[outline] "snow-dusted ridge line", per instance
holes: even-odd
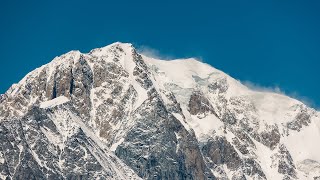
[[[210,65],[204,62],[197,60],[197,58],[189,57],[191,58],[180,58],[164,60],[162,59],[156,59],[152,57],[147,56],[143,54],[140,54],[146,62],[150,65],[155,65],[165,67],[171,70],[171,74],[168,73],[170,78],[175,77],[170,75],[173,74],[179,75],[178,80],[182,81],[187,78],[181,78],[184,74],[188,77],[193,74],[199,75],[199,77],[205,77],[209,74],[213,72],[222,77],[226,77],[230,82],[236,92],[232,92],[232,95],[237,94],[247,94],[248,92],[268,94],[280,97],[288,98],[299,103],[303,104],[303,102],[281,93],[265,91],[261,91],[253,89],[241,83],[241,81],[233,78],[228,75],[222,71],[217,69]],[[56,57],[50,62],[34,70],[29,73],[21,80],[17,84],[13,84],[5,94],[9,94],[13,96],[20,89],[17,86],[25,84],[27,77],[31,76],[35,76],[41,70],[46,67],[51,71],[55,68],[56,65],[62,63],[66,60],[78,60],[81,55],[98,56],[102,56],[107,53],[108,53],[110,49],[116,46],[120,46],[126,50],[124,51],[130,51],[135,48],[132,43],[115,42],[111,44],[103,47],[97,48],[91,50],[87,53],[83,53],[78,50],[72,50],[66,53]],[[180,67],[179,64],[185,64],[187,68],[188,75],[180,72],[187,69],[177,69],[177,66]],[[122,64],[124,67],[129,65],[130,63],[124,61]],[[189,81],[185,81],[186,84],[190,83]],[[204,70],[199,73],[199,69]],[[197,69],[197,72],[192,70]],[[48,80],[51,78],[47,78]]]

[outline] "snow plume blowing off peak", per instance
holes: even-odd
[[[318,110],[320,109],[320,107],[318,107],[316,106],[314,101],[311,99],[300,95],[296,92],[292,92],[288,93],[283,90],[278,86],[270,87],[263,86],[259,84],[248,81],[241,81],[241,83],[242,83],[249,88],[255,91],[267,92],[279,94],[286,96],[288,96],[294,99],[297,99],[307,105],[307,106],[314,107]]]
[[[200,57],[192,57],[180,58],[176,56],[162,53],[158,50],[154,48],[148,46],[142,45],[141,45],[137,47],[137,52],[147,57],[156,59],[161,60],[168,60],[168,61],[180,59],[192,59],[197,61],[204,62],[202,58]]]
[[[282,94],[262,91],[241,83],[223,72],[195,59],[160,60],[134,48],[131,44],[118,42],[101,48],[94,49],[87,53],[73,51],[57,57],[51,62],[36,69],[28,74],[18,83],[12,86],[0,99],[0,179],[141,179],[294,179],[320,179],[320,146],[316,141],[320,136],[320,113],[297,100]]]
[[[171,55],[167,55],[162,53],[158,50],[148,46],[142,45],[140,46],[138,46],[137,51],[141,54],[151,58],[164,60],[168,60],[177,59],[175,58]]]

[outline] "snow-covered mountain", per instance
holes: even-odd
[[[253,91],[226,74],[206,64],[193,59],[182,59],[167,61],[155,59],[139,54],[130,43],[115,43],[105,47],[95,49],[86,54],[75,50],[55,58],[49,63],[32,71],[0,97],[0,179],[157,179],[320,179],[320,113],[295,99],[279,94]]]

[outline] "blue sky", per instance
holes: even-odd
[[[306,0],[245,1],[216,0],[208,1],[163,1],[159,2],[143,1],[80,1],[33,1],[1,0],[0,5],[0,52],[1,56],[0,87],[0,93],[4,93],[13,83],[17,82],[32,70],[50,61],[56,56],[74,49],[87,52],[91,49],[109,44],[116,41],[133,43],[136,47],[146,49],[153,49],[165,57],[197,57],[236,78],[260,89],[274,90],[283,92],[290,96],[306,101],[314,107],[320,107],[320,1],[310,1]]]

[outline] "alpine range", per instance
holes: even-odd
[[[18,83],[11,86],[0,98],[0,179],[117,179],[121,180],[138,179],[186,179],[190,180],[217,179],[225,180],[264,179],[272,180],[283,179],[320,179],[320,113],[299,101],[281,94],[252,90],[223,72],[193,58],[187,59],[163,60],[151,58],[139,53],[132,44],[116,42],[105,47],[94,49],[87,53],[72,51],[55,58],[51,62],[36,69],[28,74]]]

